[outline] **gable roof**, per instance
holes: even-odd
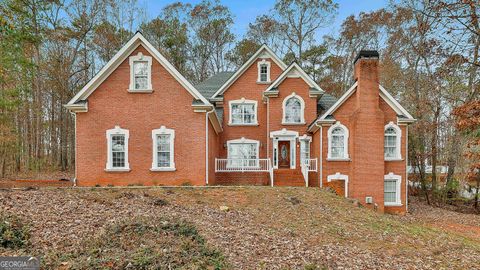
[[[283,71],[286,67],[286,65],[265,43],[235,72],[210,98],[214,98],[222,94],[253,64],[257,58],[259,58],[264,51]]]
[[[403,123],[412,123],[417,120],[402,106],[401,106],[385,88],[379,84],[379,94],[382,99],[396,112],[397,116],[397,121]],[[309,126],[308,131],[315,132],[315,123],[322,122],[334,122],[335,120],[332,114],[356,91],[358,84],[357,80],[327,111],[322,114]]]
[[[303,79],[311,88],[312,89],[319,92],[319,94],[323,94],[324,90],[307,74],[305,72],[298,64],[294,62],[284,70],[274,82],[270,84],[270,86],[264,91],[266,92],[275,90],[287,77],[292,76],[299,77]]]
[[[202,95],[208,99],[210,99],[221,86],[234,74],[234,72],[226,71],[224,71],[216,74],[205,80],[195,85],[195,87]]]
[[[153,45],[145,39],[141,33],[137,32],[115,55],[69,102],[64,106],[71,110],[78,110],[80,101],[85,101],[110,74],[139,46],[142,45],[177,81],[192,95],[194,99],[201,101],[205,105],[213,107],[205,97],[196,90],[194,86],[182,75],[178,71],[159,51],[155,49]]]

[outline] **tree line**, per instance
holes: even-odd
[[[360,49],[377,49],[381,56],[381,82],[418,120],[409,131],[409,161],[416,170],[426,196],[432,193],[435,198],[441,177],[435,167],[445,166],[449,169],[445,177],[447,186],[458,180],[474,179],[479,183],[472,151],[478,155],[478,148],[471,148],[471,142],[479,139],[478,129],[466,129],[458,124],[467,107],[479,110],[471,103],[479,100],[479,52],[480,42],[479,3],[474,0],[423,1],[407,0],[392,1],[386,8],[345,18],[338,33],[319,37],[319,30],[331,27],[340,5],[332,0],[277,0],[267,14],[262,14],[249,24],[244,35],[236,35],[233,30],[235,16],[228,7],[217,0],[204,0],[195,5],[176,2],[163,7],[155,18],[149,20],[145,7],[136,0],[3,0],[0,7],[0,178],[15,175],[22,172],[72,171],[74,163],[74,118],[62,106],[85,85],[136,31],[140,31],[173,65],[193,83],[199,82],[218,72],[235,69],[247,60],[262,43],[267,44],[288,63],[296,61],[329,93],[338,97],[353,83],[353,60]],[[427,164],[433,167],[431,176],[425,172]]]

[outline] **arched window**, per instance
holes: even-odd
[[[335,160],[345,160],[349,158],[348,149],[348,138],[349,134],[347,128],[339,122],[331,126],[328,131],[328,159]]]
[[[401,159],[401,148],[400,150],[401,142],[401,129],[396,125],[392,122],[391,122],[385,126],[384,141],[384,154],[385,160],[396,160]]]
[[[299,96],[294,93],[292,93],[292,94],[286,97],[283,102],[283,119],[282,124],[303,124],[305,123],[304,116],[304,107],[305,107],[303,99]]]

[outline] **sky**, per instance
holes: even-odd
[[[233,32],[240,37],[246,33],[249,23],[254,21],[258,15],[267,14],[273,8],[275,0],[221,0],[221,4],[228,6],[234,15],[234,21]],[[361,12],[367,12],[376,10],[387,6],[389,0],[336,0],[339,6],[337,15],[333,23],[330,27],[324,29],[320,29],[316,36],[320,37],[326,35],[332,35],[338,32],[344,19],[353,14],[357,15]],[[163,7],[171,3],[179,1],[180,0],[145,0],[144,4],[147,11],[148,20],[155,18]],[[200,0],[190,0],[182,1],[180,2],[196,4],[202,1]]]

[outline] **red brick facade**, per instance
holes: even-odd
[[[355,65],[356,90],[330,113],[329,120],[322,119],[316,109],[322,90],[295,63],[287,67],[267,49],[253,58],[233,76],[229,85],[218,96],[206,97],[202,106],[195,106],[192,102],[199,99],[165,64],[154,55],[151,68],[152,93],[133,93],[128,90],[130,83],[130,70],[129,57],[141,53],[146,56],[152,56],[152,50],[145,41],[127,55],[123,55],[123,61],[87,96],[88,107],[81,107],[72,101],[70,109],[76,112],[76,184],[80,186],[111,185],[271,185],[270,172],[216,172],[217,160],[228,158],[228,141],[243,139],[259,141],[258,158],[269,159],[272,166],[273,184],[279,186],[290,186],[331,187],[339,194],[358,199],[362,204],[382,212],[404,213],[406,209],[406,186],[407,124],[398,124],[401,131],[401,160],[389,161],[384,160],[384,126],[391,122],[397,124],[398,108],[381,98],[379,87],[378,59],[359,59]],[[152,171],[152,131],[161,127],[174,130],[174,171]],[[106,131],[117,127],[129,130],[128,153],[129,171],[113,172],[106,170],[108,152]],[[329,138],[328,131],[330,127],[339,122],[348,129],[348,159],[331,161],[328,157]],[[256,101],[257,125],[231,125],[230,102],[239,100]],[[393,206],[384,206],[384,175],[401,176],[401,202]],[[292,124],[284,123],[283,118],[285,100],[293,96],[302,101],[304,122]],[[316,167],[308,173],[308,185],[303,175],[300,157],[300,140],[310,141],[310,159],[315,160]],[[271,82],[258,82],[258,62],[268,62]],[[289,167],[280,167],[280,144],[290,146]],[[223,119],[220,124],[213,107],[223,110]],[[366,197],[372,197],[373,203],[366,203]]]

